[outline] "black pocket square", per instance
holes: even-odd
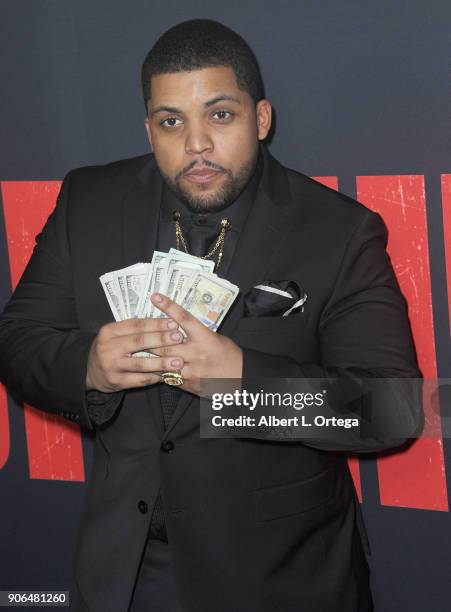
[[[246,293],[244,297],[244,317],[259,316],[288,316],[304,309],[303,305],[307,299],[307,295],[304,289],[297,281],[287,280],[278,281],[266,280],[255,286]]]

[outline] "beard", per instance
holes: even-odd
[[[201,193],[194,194],[181,185],[181,180],[184,174],[190,171],[196,164],[192,164],[177,174],[174,180],[163,172],[157,163],[160,172],[169,188],[175,195],[191,212],[196,213],[219,212],[226,208],[235,201],[247,185],[253,175],[256,168],[258,155],[258,148],[254,155],[251,159],[244,163],[235,175],[229,170],[217,164],[203,160],[203,165],[224,173],[227,178],[219,188],[213,193],[202,195],[202,189],[207,191],[210,186],[201,184],[197,185]]]

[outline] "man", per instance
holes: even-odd
[[[369,429],[365,438],[351,432],[334,441],[327,438],[305,441],[200,438],[198,400],[202,379],[370,377],[419,377],[405,306],[385,250],[387,234],[380,217],[356,202],[278,164],[263,145],[271,126],[271,105],[265,98],[257,61],[245,41],[226,27],[210,20],[193,20],[176,25],[160,38],[146,57],[142,73],[146,111],[145,126],[154,154],[70,172],[65,179],[55,209],[39,236],[32,258],[0,321],[0,376],[14,394],[37,407],[62,415],[96,432],[94,456],[79,533],[76,574],[80,595],[79,610],[177,612],[360,612],[372,609],[362,524],[345,456],[336,451],[373,451],[387,448],[403,440]],[[114,322],[98,279],[102,273],[151,259],[155,249],[166,251],[176,245],[176,235],[194,256],[222,257],[216,273],[239,286],[241,292],[218,333],[210,331],[175,302],[155,293],[151,302],[168,317]],[[288,316],[257,315],[248,309],[253,288],[263,282],[295,281],[309,296],[303,308]],[[408,426],[404,438],[414,435],[422,421],[418,405],[402,404]],[[182,385],[175,390],[162,382],[161,371],[181,376]],[[153,358],[131,356],[142,349],[155,353]],[[223,232],[222,219],[227,219],[232,229]],[[186,331],[186,339],[176,330],[179,325]]]

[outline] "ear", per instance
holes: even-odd
[[[144,119],[145,131],[146,129],[147,137],[151,148],[152,150],[152,139],[150,126],[150,122],[148,117],[147,115]]]
[[[271,126],[272,116],[272,108],[270,103],[267,99],[262,99],[257,103],[256,108],[257,130],[258,140],[264,140],[268,134]]]

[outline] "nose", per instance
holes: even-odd
[[[200,124],[191,124],[187,133],[186,132],[185,151],[188,154],[199,154],[207,152],[212,152],[214,148],[213,142],[206,126]]]

